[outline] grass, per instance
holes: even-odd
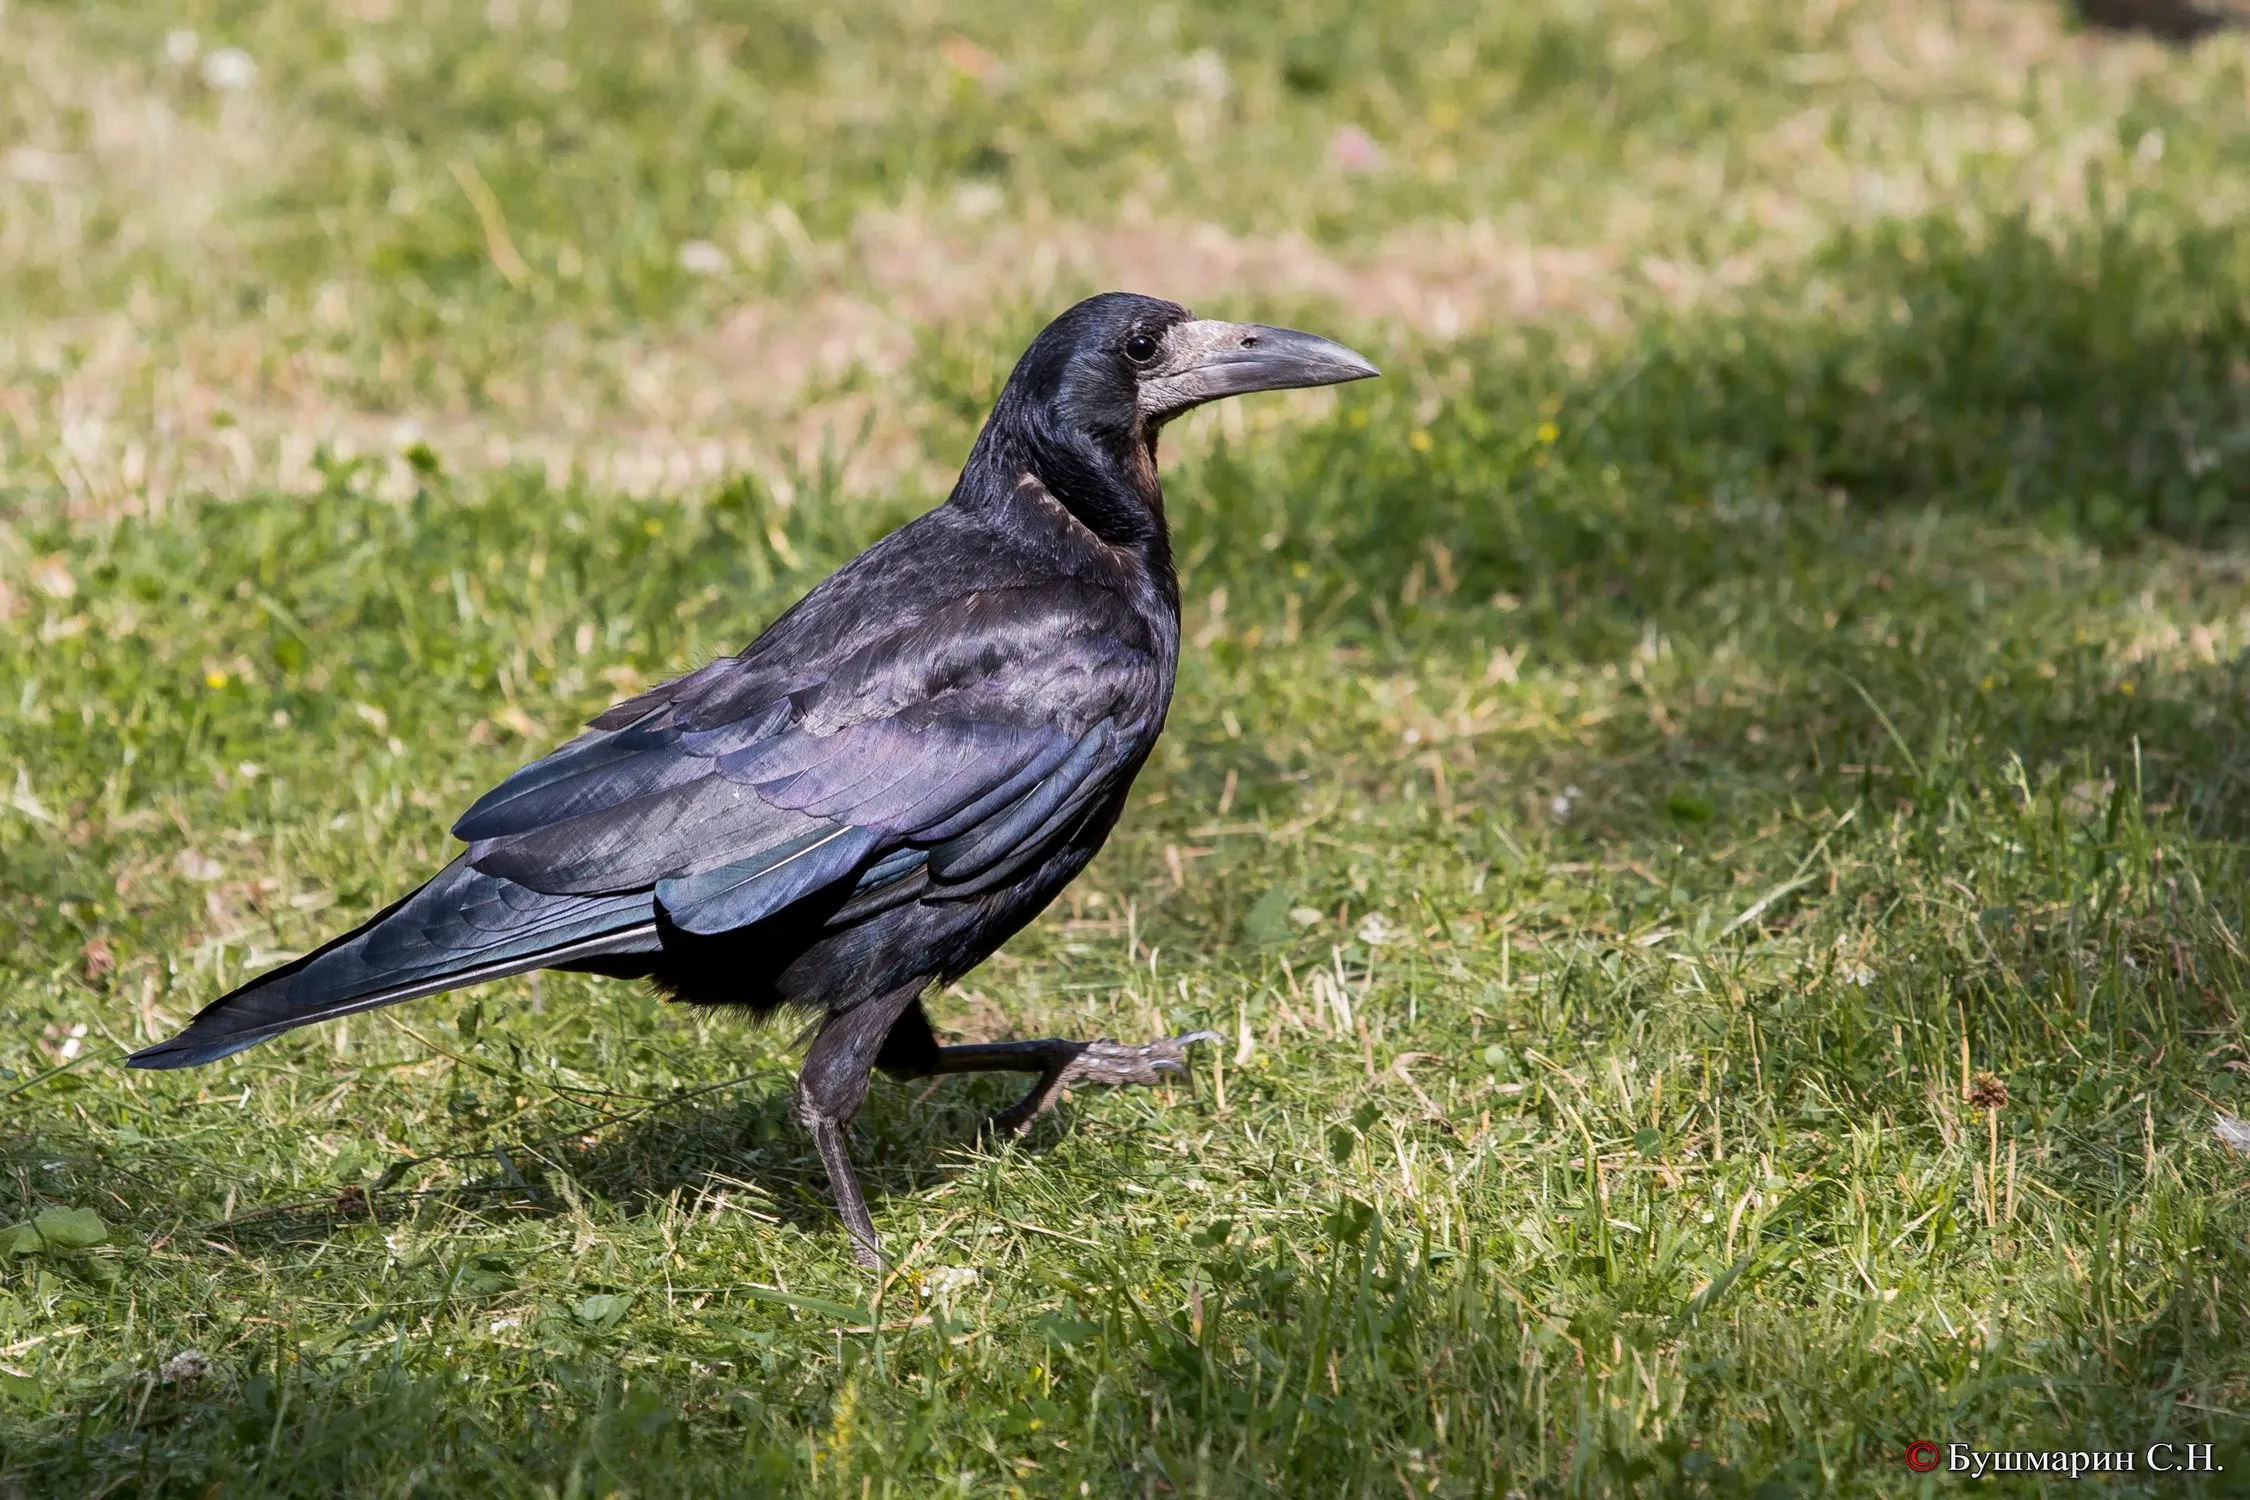
[[[2066,35],[2042,6],[1413,11],[1395,31],[1312,6],[1280,8],[1280,43],[1232,11],[908,14],[338,7],[0,13],[0,75],[70,80],[70,97],[4,88],[0,217],[2,407],[0,954],[1,1221],[0,1340],[0,1494],[1919,1494],[1906,1443],[2107,1450],[2199,1441],[2245,1472],[2250,1254],[2241,1165],[2212,1134],[2250,1091],[2245,996],[2250,266],[2241,246],[2242,42],[2178,53]],[[1089,266],[1070,248],[1198,222],[1289,241],[1329,270],[1238,305],[1355,338],[1393,373],[1369,388],[1197,417],[1169,470],[1191,639],[1172,725],[1111,848],[1057,909],[935,1008],[962,1037],[1215,1027],[1230,1042],[1176,1090],[1079,1098],[1021,1149],[973,1143],[1004,1084],[876,1085],[856,1145],[898,1275],[855,1271],[788,1108],[789,1038],[580,976],[509,982],[299,1034],[195,1075],[129,1075],[115,1061],[233,981],[380,905],[443,857],[454,811],[615,696],[732,647],[853,551],[935,498],[1022,337]],[[694,405],[716,328],[876,306],[883,336],[754,408],[811,433],[639,486],[601,445],[686,444],[755,404]],[[1479,218],[1590,272],[1576,296],[1443,329],[1354,303],[1356,290],[1468,273],[1408,252]],[[966,269],[900,282],[877,230],[903,216]],[[1016,233],[1061,258],[1018,288],[962,247]],[[1358,177],[1324,165],[1337,122],[1367,129],[1388,163]],[[246,47],[257,86],[213,91],[197,58]],[[678,243],[720,243],[726,270],[687,274]],[[2225,1487],[2138,1471],[2124,1492]],[[464,178],[500,205],[511,263]],[[1837,182],[1914,184],[1874,206]]]

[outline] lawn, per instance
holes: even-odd
[[[1031,6],[399,0],[157,7],[13,0],[0,14],[0,1221],[0,1302],[0,1495],[1918,1495],[1964,1482],[1907,1470],[1906,1445],[2135,1452],[2113,1493],[2192,1494],[2250,1477],[2250,1167],[2215,1132],[2250,1101],[2250,46],[2089,34],[2035,0],[1528,4]],[[854,551],[938,499],[1024,338],[1078,294],[1118,284],[1346,338],[1388,373],[1347,391],[1241,401],[1181,423],[1166,448],[1188,636],[1172,723],[1111,846],[1053,911],[932,1009],[955,1038],[1222,1031],[1177,1088],[1076,1098],[1019,1146],[977,1142],[1009,1080],[876,1085],[855,1137],[891,1274],[856,1270],[789,1102],[794,1036],[580,975],[509,981],[301,1032],[198,1073],[127,1073],[118,1061],[239,979],[387,903],[448,855],[447,824],[476,793],[620,695],[733,648]],[[2154,1444],[2213,1443],[2220,1476],[2149,1473]]]

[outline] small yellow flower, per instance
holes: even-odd
[[[2118,686],[2119,693],[2127,697],[2132,697],[2136,689],[2133,680],[2127,679],[2120,682]]]
[[[1987,673],[1981,680],[1980,687],[1982,691],[1989,693],[1995,685],[1995,677]]]
[[[643,529],[646,534],[653,538],[661,535],[663,528],[661,521],[652,517],[645,520],[643,524]]]
[[[1418,429],[1410,434],[1408,441],[1411,448],[1415,451],[1421,453],[1426,453],[1430,451],[1433,445],[1430,435],[1426,430]]]
[[[207,671],[204,678],[207,688],[215,691],[224,688],[229,680],[224,672],[215,669]]]
[[[1348,424],[1354,430],[1363,429],[1369,424],[1369,415],[1365,408],[1356,408],[1349,413]]]
[[[1553,421],[1542,421],[1536,430],[1539,441],[1544,444],[1551,444],[1557,441],[1559,437],[1559,429]]]

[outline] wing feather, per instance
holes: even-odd
[[[805,895],[850,875],[879,844],[880,834],[848,825],[824,825],[821,831],[779,849],[765,850],[750,858],[697,875],[658,882],[655,899],[675,925],[692,933],[715,934],[751,926]]]
[[[750,924],[836,880],[853,879],[856,896],[918,878],[936,893],[1027,862],[1014,857],[1052,842],[1061,813],[1083,807],[1087,788],[1106,785],[1126,757],[1114,712],[1146,687],[1153,661],[1098,627],[1115,601],[1059,587],[1030,602],[993,593],[970,595],[853,650],[820,679],[721,662],[635,700],[637,716],[605,715],[596,729],[488,792],[457,823],[470,866],[512,888],[556,897],[646,891],[682,929],[712,933]],[[858,883],[875,863],[918,850],[872,886]]]
[[[1085,784],[1110,747],[1112,737],[1109,722],[1104,719],[1073,747],[1066,758],[1008,809],[943,842],[932,851],[931,868],[934,877],[944,882],[970,878],[1025,843],[1026,837],[1042,826],[1062,803]]]

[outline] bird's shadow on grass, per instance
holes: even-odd
[[[257,1208],[194,1227],[197,1238],[217,1240],[245,1255],[316,1244],[362,1228],[464,1216],[490,1221],[566,1213],[576,1201],[592,1200],[621,1215],[742,1213],[816,1234],[838,1227],[825,1172],[795,1114],[791,1089],[762,1079],[728,1098],[651,1111],[622,1124],[565,1141],[528,1144],[503,1139],[446,1153],[457,1180],[440,1187],[347,1187]],[[899,1083],[878,1078],[852,1132],[851,1153],[870,1206],[931,1191],[962,1174],[975,1152],[992,1144],[981,1132],[983,1121],[1015,1096],[1007,1082],[988,1078]],[[1043,1118],[1027,1138],[1010,1149],[1043,1152],[1070,1128],[1068,1105]],[[462,1170],[472,1162],[490,1164],[481,1173]]]
[[[370,1185],[342,1185],[173,1229],[248,1255],[318,1244],[362,1229],[470,1218],[491,1222],[568,1213],[589,1200],[618,1215],[742,1213],[816,1234],[838,1227],[826,1174],[795,1112],[794,1092],[786,1078],[764,1071],[754,1078],[660,1102],[616,1123],[591,1122],[580,1134],[459,1140]],[[929,1192],[956,1178],[995,1143],[982,1128],[992,1114],[1018,1097],[1023,1081],[1005,1075],[899,1082],[877,1074],[851,1132],[850,1153],[870,1205]],[[1073,1106],[1066,1100],[1005,1149],[1042,1154],[1073,1128]],[[18,1141],[7,1156],[80,1159],[86,1151]],[[100,1177],[106,1169],[88,1157],[87,1174]],[[162,1190],[144,1180],[151,1199]]]
[[[631,1214],[684,1210],[744,1211],[817,1233],[838,1227],[824,1169],[796,1115],[793,1091],[784,1083],[760,1084],[719,1103],[655,1111],[551,1157],[568,1171],[575,1187]],[[983,1123],[1020,1093],[1020,1082],[1002,1078],[969,1078],[899,1082],[877,1075],[851,1130],[848,1150],[870,1205],[879,1213],[887,1200],[924,1194],[961,1175],[977,1151],[992,1148]],[[1070,1128],[1068,1105],[1046,1116],[1014,1150],[1044,1151]],[[526,1168],[525,1178],[551,1191],[551,1176]]]

